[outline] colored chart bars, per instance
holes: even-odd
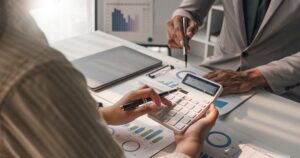
[[[133,18],[129,15],[127,16],[127,20],[124,15],[121,11],[121,10],[115,8],[113,12],[112,13],[112,31],[132,32],[138,32],[139,30],[139,15],[135,15],[135,17]]]
[[[162,137],[161,135],[163,131],[162,129],[158,129],[154,130],[155,129],[147,129],[144,127],[139,127],[138,125],[135,125],[128,127],[131,132],[138,135],[144,139],[150,142],[155,143],[156,143],[162,140],[163,139],[163,135]]]

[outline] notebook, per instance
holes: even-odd
[[[100,90],[118,82],[122,81],[131,77],[133,77],[153,69],[158,67],[162,65],[162,61],[139,52],[130,48],[123,46],[114,48],[95,54],[82,58],[72,61],[73,65],[80,71],[83,73],[87,80],[87,83],[90,88],[95,91]]]

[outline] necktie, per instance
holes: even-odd
[[[246,30],[247,35],[247,39],[248,45],[252,42],[256,35],[259,29],[264,18],[268,8],[271,0],[244,0],[243,3],[244,14]]]

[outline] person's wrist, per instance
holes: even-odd
[[[267,86],[267,82],[261,72],[257,69],[253,68],[253,69],[246,70],[245,73],[246,73],[248,77],[248,81],[252,83],[252,88],[259,87],[265,87]]]
[[[180,152],[189,156],[193,158],[196,157],[200,154],[202,147],[203,141],[199,140],[200,139],[191,138],[187,138],[183,140],[178,143],[177,144],[175,151],[176,152]]]
[[[113,116],[112,112],[111,108],[112,110],[111,106],[109,107],[100,108],[99,111],[102,115],[103,118],[106,123],[110,125],[113,124],[113,118],[114,114]]]

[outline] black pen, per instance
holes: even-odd
[[[151,101],[153,100],[149,97],[144,99],[139,99],[129,103],[127,103],[121,106],[121,109],[125,111],[129,111],[133,110],[138,107],[138,106],[146,103]],[[162,97],[166,96],[179,90],[181,89],[179,88],[178,88],[168,91],[160,93],[159,96]]]
[[[183,31],[184,36],[183,36],[184,38],[183,43],[184,41],[183,46],[183,55],[185,59],[185,67],[187,67],[188,58],[187,54],[187,50],[188,52],[186,45],[187,39],[186,35],[187,37],[186,33],[187,35],[188,20],[186,17],[183,17],[182,21],[182,25]]]

